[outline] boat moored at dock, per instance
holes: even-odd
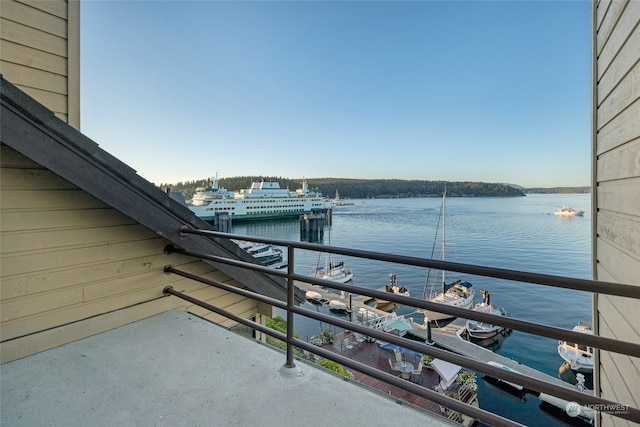
[[[470,337],[476,339],[486,339],[491,338],[506,330],[504,327],[499,325],[494,325],[483,322],[472,320],[466,320],[465,329]],[[476,304],[473,310],[478,312],[500,316],[506,316],[505,310],[501,308],[496,308],[491,304],[490,297],[490,292],[487,290],[481,290],[483,297],[483,302]]]
[[[198,188],[188,207],[197,217],[213,223],[217,214],[228,214],[233,221],[293,218],[317,210],[327,210],[331,208],[331,202],[327,201],[319,191],[310,190],[306,181],[303,180],[301,188],[294,191],[281,187],[278,181],[254,181],[250,188],[234,192],[219,187],[217,176],[209,186]]]
[[[283,262],[283,256],[282,249],[273,246],[269,244],[255,243],[244,241],[232,240],[242,249],[254,257],[259,262],[264,265],[269,266],[274,264]]]
[[[459,308],[472,309],[475,300],[474,289],[471,283],[459,279],[450,283],[446,283],[445,277],[446,271],[442,269],[440,287],[438,291],[433,284],[430,291],[427,295],[427,287],[429,284],[429,276],[428,274],[423,293],[423,298],[431,302],[443,304]],[[442,247],[441,251],[442,261],[446,261],[446,234],[446,223],[445,219],[446,213],[446,188],[444,189],[442,200],[441,211],[439,219],[442,223]],[[432,310],[419,310],[430,321],[436,321],[450,319],[456,317],[451,315]],[[438,228],[436,227],[436,240],[438,236]]]
[[[390,273],[389,276],[390,281],[382,290],[391,294],[403,296],[410,297],[410,292],[404,287],[398,286],[397,281],[397,277],[395,273]],[[375,298],[376,303],[376,307],[384,310],[384,307],[390,305],[397,306],[398,304],[385,299],[379,298]]]
[[[560,340],[558,346],[558,353],[570,366],[572,370],[585,373],[592,373],[594,364],[594,351],[592,347],[582,344],[565,341]],[[579,322],[572,330],[575,332],[579,332],[591,335],[593,335],[593,330],[591,324],[584,322]]]

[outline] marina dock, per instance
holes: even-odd
[[[575,386],[559,379],[496,353],[472,342],[464,340],[460,336],[461,331],[465,326],[465,319],[457,319],[445,326],[430,328],[432,341],[439,347],[476,360],[495,366],[501,366],[527,376],[559,386],[575,390]],[[362,312],[361,308],[380,317],[389,316],[389,312],[378,309],[371,305],[372,298],[360,295],[340,294],[302,282],[296,282],[296,286],[306,291],[311,290],[320,294],[324,303],[334,300],[339,300],[347,305],[353,313]],[[416,322],[410,321],[412,329],[408,332],[427,341],[428,330]],[[352,320],[361,324],[360,315],[356,314]]]

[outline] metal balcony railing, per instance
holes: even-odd
[[[164,289],[164,293],[178,297],[287,343],[285,367],[295,367],[294,347],[297,347],[398,387],[491,425],[502,426],[515,426],[519,424],[495,414],[448,397],[442,394],[392,375],[294,337],[294,314],[304,316],[453,363],[503,381],[518,384],[529,390],[550,395],[591,408],[616,408],[612,415],[636,422],[640,421],[640,409],[584,393],[575,389],[560,386],[416,341],[392,335],[376,329],[297,306],[295,302],[295,282],[299,281],[360,295],[383,299],[414,308],[435,311],[541,336],[583,344],[594,348],[640,358],[640,344],[576,332],[543,324],[469,310],[413,298],[312,277],[295,273],[295,249],[300,249],[443,270],[541,285],[640,299],[640,287],[623,284],[532,273],[360,250],[309,243],[240,235],[181,227],[182,234],[195,234],[215,239],[238,239],[287,247],[288,266],[286,271],[234,259],[192,252],[168,245],[166,251],[256,271],[269,275],[285,278],[287,285],[287,303],[276,299],[200,277],[167,265],[164,272],[178,275],[283,309],[287,314],[287,334],[281,333],[175,290],[169,286]]]

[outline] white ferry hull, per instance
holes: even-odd
[[[296,218],[301,215],[310,213],[314,210],[327,210],[331,208],[331,203],[325,200],[321,193],[309,190],[305,180],[302,188],[295,191],[280,188],[277,182],[263,182],[253,182],[251,188],[234,193],[218,188],[216,183],[210,190],[208,199],[206,193],[198,193],[193,199],[198,201],[189,206],[190,210],[201,219],[212,222],[216,220],[216,215],[225,213],[229,215],[233,221],[244,221],[274,219]]]

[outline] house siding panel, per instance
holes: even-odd
[[[40,4],[33,2],[10,1],[3,1],[2,5],[4,18],[11,21],[19,23],[24,26],[40,30],[46,33],[63,38],[67,38],[67,16],[58,16],[42,9],[37,6]]]
[[[0,213],[1,223],[0,246],[1,264],[0,277],[2,342],[0,358],[4,362],[111,328],[113,324],[124,324],[171,308],[196,309],[191,304],[176,298],[163,296],[163,288],[168,285],[231,310],[236,314],[253,315],[257,312],[257,302],[179,276],[164,274],[163,267],[168,264],[213,280],[237,286],[236,282],[207,263],[177,254],[168,255],[163,252],[168,241],[47,170],[24,158],[3,144],[0,153]],[[99,326],[96,318],[112,319]],[[232,326],[234,322],[224,319],[224,325]],[[86,328],[77,327],[78,323],[91,326]],[[121,312],[120,316],[112,316],[113,312]]]
[[[600,280],[640,285],[640,59],[640,2],[616,1],[606,2],[593,2],[595,23],[594,40],[594,85],[593,102],[594,132],[593,136],[594,212],[594,276]],[[608,399],[639,406],[640,386],[640,361],[627,356],[601,351],[595,371],[595,394]],[[594,301],[596,334],[608,337],[614,337],[632,342],[640,342],[640,312],[637,300],[600,295],[596,295]],[[614,426],[631,425],[627,422],[605,414],[596,420],[599,425]]]
[[[599,55],[597,67],[598,77],[598,102],[599,104],[611,93],[613,89],[626,75],[636,62],[640,45],[640,33],[637,27],[637,17],[640,12],[640,2],[634,1],[627,4],[616,23],[610,36],[603,45],[602,50]]]
[[[80,24],[79,1],[74,0],[28,1],[3,0],[0,9],[0,66],[4,77],[44,105],[60,118],[76,128],[80,129],[79,28]]]
[[[622,146],[627,143],[637,140],[640,133],[640,100],[634,100],[634,103],[627,108],[616,113],[616,117],[610,121],[607,125],[600,129],[598,133],[598,142],[596,148],[596,154],[599,155],[611,150]]]
[[[620,114],[637,100],[640,96],[640,63],[636,63],[634,67],[629,72],[627,77],[616,85],[610,95],[600,102],[600,107],[597,112],[597,122],[600,128],[608,124],[615,116]]]

